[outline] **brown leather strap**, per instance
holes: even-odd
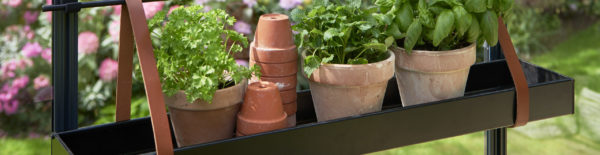
[[[503,50],[504,55],[509,68],[510,73],[514,83],[516,91],[516,116],[514,125],[511,127],[516,127],[526,125],[529,119],[529,91],[527,82],[519,60],[517,56],[513,45],[506,27],[501,17],[499,17],[498,20],[498,35],[500,44]]]
[[[129,18],[121,18],[121,39],[122,48],[126,51],[133,45],[127,45],[130,41],[127,40],[131,38],[131,30],[133,30],[133,34],[138,51],[138,56],[143,79],[150,111],[150,115],[153,129],[156,149],[156,153],[160,155],[168,155],[173,154],[173,148],[170,128],[166,112],[165,104],[155,59],[143,7],[141,0],[126,0],[126,4],[123,5],[122,14],[129,15]],[[130,100],[126,101],[123,96],[120,101],[121,105],[116,108],[129,107]],[[131,76],[131,66],[124,66],[129,67],[119,73],[122,77],[128,74]],[[123,113],[118,113],[118,119],[123,119],[124,115],[130,115],[128,114],[124,114],[123,110],[116,110]],[[120,62],[125,60],[128,55],[124,53],[125,57],[119,58]],[[132,55],[131,58],[126,60],[132,61]],[[125,23],[132,23],[130,24],[123,24]],[[127,92],[130,93],[131,89]]]
[[[133,46],[134,40],[128,11],[122,11],[121,15],[119,43],[118,66],[117,84],[116,93],[116,120],[117,122],[129,120],[130,119],[132,79],[133,52],[134,48]],[[123,10],[127,10],[127,5],[122,5]]]

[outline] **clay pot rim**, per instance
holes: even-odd
[[[240,104],[243,102],[243,96],[242,98],[242,102],[236,103],[231,103],[226,105],[220,106],[218,107],[220,108],[211,108],[199,110],[199,109],[182,108],[178,106],[176,106],[169,102],[165,102],[168,107],[171,108],[179,110],[192,111],[209,111],[226,108],[232,106]],[[232,86],[220,89],[218,89],[214,94],[219,93],[227,91],[235,91],[232,89],[244,89],[245,92],[247,81],[246,79],[242,79],[239,83]],[[207,102],[201,99],[198,99],[191,103],[192,104],[202,104]],[[186,94],[185,93],[183,90],[181,90],[177,92]],[[213,102],[209,104],[218,104]]]
[[[364,68],[369,67],[375,65],[381,64],[385,62],[392,61],[393,63],[395,59],[395,55],[393,51],[389,49],[387,51],[388,55],[389,54],[388,58],[385,59],[377,62],[374,62],[366,64],[320,64],[322,65],[318,68],[324,67],[326,68],[345,69],[349,69]],[[306,58],[306,51],[309,51],[307,50],[303,50],[302,53],[302,59]],[[305,76],[306,76],[304,72],[302,72]]]
[[[268,14],[264,14],[259,17],[259,21],[261,20],[270,21],[274,21],[289,20],[289,17],[288,16],[284,14],[274,13],[270,13]],[[277,18],[274,18],[275,17]]]
[[[419,50],[413,50],[409,56],[412,55],[418,55],[433,56],[452,55],[457,55],[467,53],[472,51],[468,49],[475,48],[477,44],[473,43],[468,46],[461,48],[449,50],[439,51]],[[405,49],[401,47],[394,46],[390,48],[393,51],[406,53],[406,51]]]

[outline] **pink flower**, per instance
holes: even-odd
[[[256,0],[243,0],[243,4],[244,3],[249,7],[247,8],[252,8],[257,3]]]
[[[181,7],[178,5],[173,5],[175,6],[171,6],[168,12],[168,14],[171,14],[173,10],[176,10],[174,9]]]
[[[89,54],[95,53],[97,50],[99,46],[99,40],[96,34],[92,32],[88,31],[87,31],[79,34],[78,38],[78,53]]]
[[[241,59],[237,59],[235,60],[238,65],[242,66],[249,67],[249,64],[247,60]]]
[[[50,12],[48,12],[46,13],[47,17],[46,15],[46,19],[50,24],[52,21],[52,13]],[[47,5],[52,5],[52,0],[46,0]]]
[[[18,100],[12,100],[11,102],[7,102],[3,104],[4,111],[6,115],[10,115],[14,114],[18,110],[19,104],[20,104]]]
[[[30,11],[25,11],[24,16],[25,21],[27,25],[28,25],[35,22],[37,20],[39,13],[40,12]]]
[[[38,90],[38,89],[48,86],[50,82],[48,77],[41,75],[37,77],[34,80],[34,89]]]
[[[121,9],[122,11],[121,5],[114,5],[112,6],[113,10],[113,13],[116,15],[120,15],[121,13]]]
[[[251,28],[251,26],[245,22],[241,21],[236,21],[238,22],[234,23],[233,29],[238,32],[245,34],[250,34],[252,33]]]
[[[118,69],[118,62],[112,59],[108,58],[106,58],[101,64],[99,70],[99,75],[101,80],[106,81],[110,81],[117,77]]]
[[[49,63],[51,64],[52,62],[52,50],[49,48],[45,49],[41,52],[41,57]]]
[[[23,88],[27,85],[29,81],[29,77],[25,75],[26,76],[19,77],[21,78],[14,79],[12,83],[12,87],[18,91],[18,89],[22,89]]]
[[[164,2],[146,2],[148,3],[143,3],[144,10],[146,18],[149,19],[153,17],[158,11],[161,11],[164,5]]]
[[[21,59],[19,60],[13,59],[5,62],[4,62],[0,68],[0,72],[1,74],[0,79],[13,78],[15,75],[14,71],[18,69],[20,70],[24,69],[33,65],[33,62],[29,59]]]
[[[294,8],[299,5],[302,4],[303,1],[301,0],[280,0],[279,5],[282,8],[286,10],[288,10]]]
[[[9,2],[4,1],[4,5],[5,4],[11,7],[15,8],[19,6],[22,2],[22,0],[6,0]]]
[[[22,48],[21,52],[25,57],[30,58],[37,56],[42,52],[42,48],[37,42],[35,43],[26,43],[26,45]]]
[[[110,36],[115,43],[119,41],[120,25],[120,21],[118,20],[114,20],[110,22],[108,31]]]

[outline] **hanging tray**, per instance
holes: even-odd
[[[513,125],[515,118],[515,89],[506,62],[502,60],[476,64],[471,67],[464,97],[450,99],[412,106],[402,107],[395,78],[389,81],[382,111],[323,122],[316,122],[310,91],[298,91],[297,127],[284,129],[243,137],[239,137],[180,148],[174,146],[176,154],[361,154],[414,144],[481,131]],[[127,121],[82,128],[54,134],[52,141],[52,154],[128,154],[153,153],[155,148],[150,118],[146,117]],[[545,119],[574,113],[574,80],[570,78],[526,62],[521,62],[530,90],[530,121]]]

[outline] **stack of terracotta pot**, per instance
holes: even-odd
[[[283,104],[284,109],[288,116],[288,127],[295,126],[296,122],[297,98],[296,90],[297,58],[298,58],[296,45],[294,44],[291,27],[288,16],[281,14],[265,14],[260,17],[255,34],[254,40],[250,46],[250,66],[257,65],[261,67],[261,81],[267,81],[275,83],[278,86]],[[255,77],[253,77],[250,82],[255,82],[259,80]]]
[[[242,107],[237,116],[237,123],[236,136],[243,136],[284,128],[288,125],[286,120],[287,116],[283,109],[281,98],[276,84],[269,82],[262,81],[253,83],[248,86]]]

